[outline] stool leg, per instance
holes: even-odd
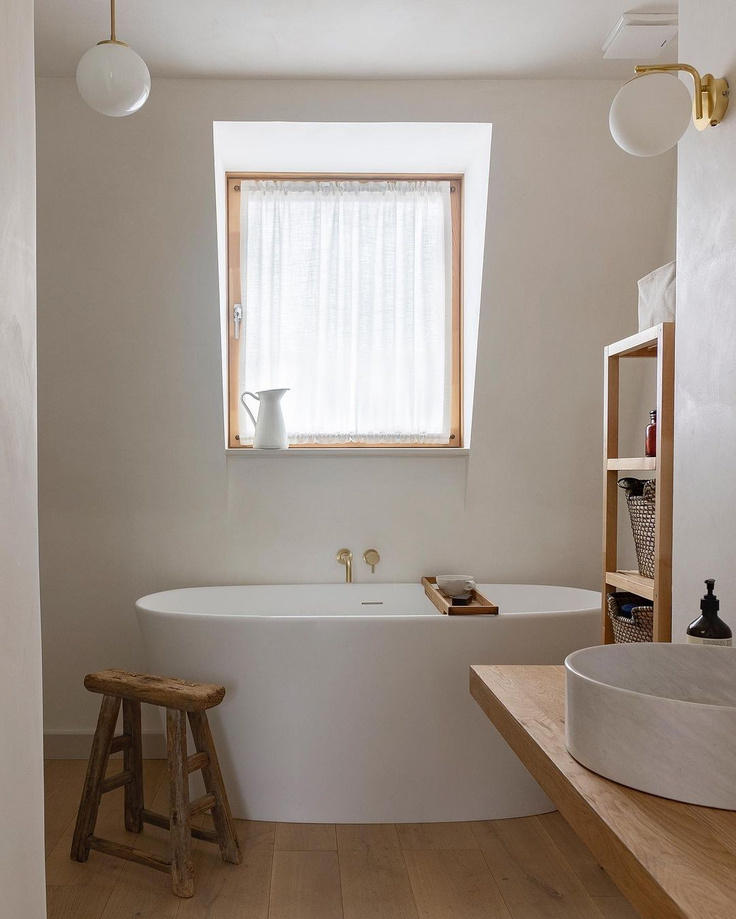
[[[191,826],[189,799],[186,727],[186,717],[185,712],[167,708],[167,745],[170,786],[170,821],[172,889],[175,895],[186,898],[193,896],[194,890]]]
[[[124,749],[124,770],[132,772],[132,780],[124,786],[124,802],[125,826],[128,831],[139,833],[143,831],[142,811],[144,806],[143,793],[143,768],[141,738],[141,709],[140,702],[126,699],[122,702],[123,710],[123,732],[131,737],[130,746]]]
[[[80,862],[85,862],[89,855],[89,846],[87,841],[94,831],[101,797],[101,785],[104,779],[110,753],[110,746],[113,739],[121,701],[119,697],[104,696],[101,705],[86,774],[84,786],[78,812],[70,857]]]
[[[189,712],[189,720],[197,752],[206,752],[210,763],[202,768],[202,773],[206,791],[215,796],[217,802],[211,813],[222,857],[225,861],[236,864],[241,863],[241,853],[215,747],[206,712]]]

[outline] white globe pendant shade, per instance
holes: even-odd
[[[690,122],[692,107],[691,97],[686,85],[671,73],[649,73],[635,77],[620,89],[611,106],[609,118],[610,131],[617,144],[625,151],[635,156],[646,157],[658,155],[670,149],[681,139]]]
[[[149,70],[141,57],[124,44],[105,42],[92,48],[83,55],[79,62],[76,73],[76,80],[79,91],[85,102],[99,113],[114,117],[130,115],[142,107],[149,95],[151,83]]]

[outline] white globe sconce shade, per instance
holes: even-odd
[[[625,152],[642,157],[654,156],[669,150],[681,139],[688,127],[691,107],[689,91],[675,75],[678,71],[687,73],[693,78],[694,88],[692,114],[694,125],[700,131],[719,125],[728,110],[729,86],[726,78],[717,78],[708,73],[702,76],[692,65],[681,63],[668,64],[637,65],[634,69],[637,76],[623,86],[614,99],[609,113],[609,127],[614,140]]]
[[[644,157],[656,156],[670,149],[677,144],[689,126],[692,107],[691,97],[686,85],[672,73],[655,72],[640,75],[627,82],[618,92],[611,106],[609,117],[609,127],[614,140],[625,151],[635,156]]]
[[[137,111],[145,104],[150,92],[151,80],[149,70],[143,59],[126,45],[115,41],[106,41],[95,46],[85,53],[79,62],[76,73],[76,82],[81,96],[88,105],[99,113],[113,117],[127,116]]]

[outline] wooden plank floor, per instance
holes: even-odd
[[[222,863],[217,847],[200,842],[195,845],[195,897],[185,901],[172,896],[168,876],[94,851],[85,865],[70,861],[69,854],[74,821],[86,765],[83,761],[47,761],[46,766],[46,804],[48,919],[637,919],[637,914],[558,813],[521,819],[462,823],[379,825],[310,825],[236,821],[244,856],[241,866]],[[166,853],[167,832],[146,825],[143,835],[128,834],[122,826],[122,788],[103,796],[97,834],[158,854]],[[146,803],[152,802],[152,809],[165,812],[169,799],[164,760],[149,760],[144,767]],[[111,773],[120,769],[120,761],[111,763]]]

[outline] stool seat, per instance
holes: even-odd
[[[223,860],[235,864],[241,863],[241,852],[206,711],[220,703],[225,695],[224,686],[110,669],[87,674],[83,683],[87,689],[103,696],[89,760],[70,853],[73,860],[86,862],[92,850],[132,861],[170,874],[173,892],[179,897],[191,897],[194,892],[192,837],[218,845]],[[169,785],[169,812],[166,816],[149,810],[144,806],[141,730],[141,702],[165,707]],[[101,796],[122,786],[124,790],[124,814],[126,830],[140,834],[145,824],[170,829],[170,860],[94,835]],[[200,770],[206,794],[190,801],[189,775]],[[106,772],[110,754],[123,751],[123,770],[108,776]],[[210,811],[213,829],[192,825],[193,818]],[[196,752],[189,756],[187,751],[187,721],[191,730]],[[114,736],[121,707],[123,715],[123,733]]]
[[[85,675],[84,684],[85,688],[92,692],[160,706],[171,709],[189,712],[202,711],[215,707],[221,703],[226,693],[225,686],[201,682],[190,682],[171,677],[165,677],[110,668]]]

